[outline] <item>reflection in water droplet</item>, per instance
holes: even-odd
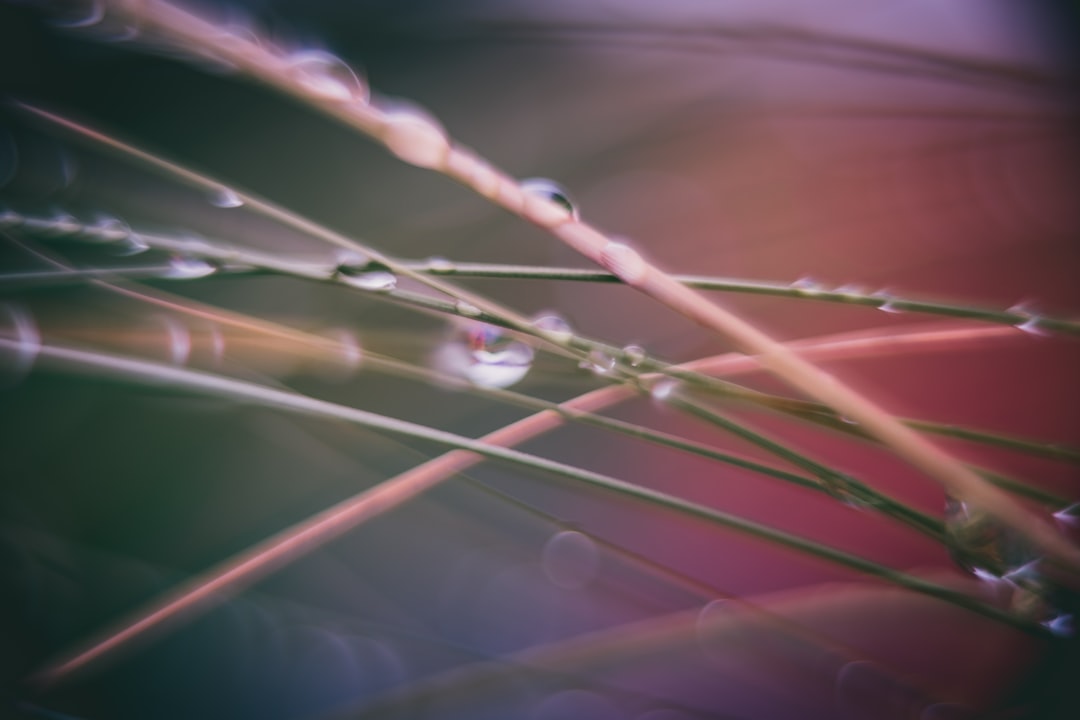
[[[134,233],[131,233],[121,240],[117,245],[114,251],[118,256],[132,256],[137,255],[149,250],[150,246],[138,235]]]
[[[601,349],[594,349],[589,351],[585,359],[579,363],[579,367],[586,369],[596,374],[603,375],[611,373],[615,369],[616,361],[614,357]]]
[[[325,98],[345,102],[355,101],[365,103],[369,100],[369,87],[359,74],[352,69],[345,61],[331,53],[319,50],[309,50],[296,53],[288,58],[289,69],[300,84],[308,91]]]
[[[453,272],[455,268],[454,263],[445,257],[437,256],[429,257],[426,263],[427,270],[432,273],[439,274],[443,274]]]
[[[0,303],[0,387],[12,385],[20,381],[32,368],[41,348],[41,336],[33,317],[25,307],[11,303]]]
[[[563,187],[551,180],[540,178],[532,178],[521,181],[520,186],[525,195],[524,213],[530,220],[544,226],[552,226],[571,220],[578,220],[578,211],[575,204],[570,200],[569,195]]]
[[[350,257],[346,262],[338,266],[336,272],[339,279],[348,285],[370,291],[386,291],[393,290],[397,283],[397,277],[384,265],[376,261],[366,262],[362,261],[358,264],[352,264]]]
[[[243,206],[244,201],[234,189],[222,186],[209,193],[209,202],[216,207],[227,209],[235,208]]]
[[[1048,336],[1050,333],[1042,327],[1040,317],[1033,316],[1021,322],[1020,322],[1015,325],[1017,329],[1030,334],[1040,336]]]
[[[192,279],[204,277],[212,274],[217,271],[218,267],[206,259],[181,255],[174,255],[169,262],[169,268],[164,277],[171,279]]]
[[[1073,637],[1076,631],[1075,624],[1075,619],[1073,615],[1068,613],[1062,613],[1053,618],[1043,622],[1042,625],[1059,637]]]
[[[553,313],[545,313],[536,317],[532,322],[533,327],[548,334],[554,342],[564,343],[568,341],[573,337],[573,332],[569,324],[564,318],[557,314]]]
[[[1076,527],[1080,526],[1080,503],[1074,503],[1054,513],[1053,516],[1056,522],[1065,527]]]
[[[599,554],[596,544],[589,536],[577,531],[563,531],[552,536],[545,545],[542,555],[543,570],[550,581],[558,586],[569,589],[578,589],[590,583],[595,576],[599,562]]]
[[[424,111],[416,107],[396,102],[384,117],[383,139],[390,151],[402,160],[419,167],[432,168],[442,165],[450,150],[450,143],[445,131],[437,121]]]
[[[645,351],[641,346],[635,345],[629,345],[623,348],[623,360],[629,367],[636,368],[640,366],[642,362],[646,359],[647,355]]]
[[[468,321],[458,329],[453,339],[439,347],[434,357],[434,363],[439,370],[447,374],[462,378],[478,387],[495,388],[509,387],[524,378],[532,367],[534,352],[531,346],[517,339],[500,328],[476,321]]]

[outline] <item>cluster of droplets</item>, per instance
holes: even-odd
[[[1025,539],[983,511],[951,496],[947,496],[945,506],[945,535],[951,557],[961,567],[975,576],[991,584],[1011,611],[1021,617],[1041,624],[1057,634],[1071,635],[1073,631],[1073,616],[1060,607],[1061,592],[1044,571],[1042,557]]]

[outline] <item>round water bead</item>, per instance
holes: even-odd
[[[945,509],[945,536],[951,557],[960,566],[971,573],[978,571],[996,577],[1001,577],[1012,570],[1017,569],[1036,559],[1035,553],[1023,539],[983,511],[951,496],[946,496]]]
[[[383,119],[385,123],[382,138],[389,150],[401,160],[420,167],[431,168],[441,165],[449,154],[450,148],[450,141],[444,129],[437,120],[420,108],[412,104],[396,101],[387,108]]]
[[[615,369],[616,361],[612,355],[601,349],[594,349],[589,351],[586,357],[578,366],[599,375],[605,375],[610,373]]]
[[[533,348],[500,328],[478,321],[466,321],[457,330],[454,337],[436,351],[435,364],[442,371],[461,378],[478,387],[491,388],[503,388],[511,386],[524,378],[532,367],[534,356]]]
[[[194,279],[208,276],[216,272],[219,268],[214,263],[202,258],[183,255],[174,255],[169,261],[169,268],[164,277],[170,279]]]
[[[555,313],[548,312],[540,314],[532,320],[533,327],[549,335],[551,339],[557,342],[567,342],[574,336],[570,325],[563,317]]]
[[[543,178],[531,178],[521,181],[520,186],[525,195],[525,205],[523,209],[528,218],[541,225],[549,226],[572,220],[577,220],[579,216],[577,207],[570,198],[566,190],[556,182]]]
[[[638,368],[647,356],[646,352],[641,346],[635,345],[629,345],[623,348],[622,354],[622,358],[626,365],[633,368]]]
[[[368,84],[346,62],[334,54],[320,50],[306,50],[291,55],[288,59],[289,70],[303,87],[314,94],[327,99],[345,102],[357,101],[365,103],[369,100],[370,94]]]
[[[336,274],[344,283],[357,288],[370,291],[388,291],[394,289],[397,283],[397,276],[385,265],[376,261],[368,261],[358,256],[354,259],[350,256],[347,260],[336,267]]]
[[[226,186],[222,186],[215,189],[209,193],[209,202],[216,207],[224,209],[230,209],[243,206],[244,201],[236,191]]]
[[[599,555],[596,543],[588,536],[578,531],[566,530],[553,535],[545,544],[542,555],[542,566],[545,574],[554,585],[569,589],[577,589],[585,586],[594,578],[599,562]]]

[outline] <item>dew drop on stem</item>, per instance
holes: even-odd
[[[244,201],[234,189],[224,186],[213,189],[209,194],[209,201],[213,206],[224,209],[230,209],[243,206]]]
[[[449,139],[443,127],[431,116],[419,107],[399,101],[392,103],[383,116],[384,126],[382,138],[389,150],[401,160],[422,168],[432,168],[442,165],[450,151]]]
[[[554,226],[570,220],[577,220],[579,216],[577,206],[570,198],[566,190],[556,182],[543,178],[530,178],[520,182],[520,186],[525,196],[524,213],[532,221],[543,226]]]
[[[369,291],[389,291],[395,289],[397,282],[397,276],[385,265],[376,261],[369,261],[353,264],[348,262],[338,265],[336,272],[338,278],[347,285]]]
[[[632,344],[623,348],[622,353],[623,360],[628,367],[635,368],[640,366],[647,356],[645,350],[640,346]]]
[[[599,349],[593,349],[588,352],[585,359],[578,366],[599,375],[605,375],[610,373],[615,369],[616,361],[614,357],[606,351]]]
[[[320,50],[305,50],[291,55],[287,60],[289,70],[300,85],[313,94],[326,99],[344,102],[368,102],[370,94],[368,85],[362,77],[342,59],[332,53]]]
[[[468,321],[456,329],[454,336],[437,350],[434,363],[443,372],[461,378],[478,387],[491,388],[505,388],[517,383],[527,375],[533,365],[534,351],[532,347],[499,327],[476,321]]]
[[[544,313],[537,316],[532,322],[533,327],[549,336],[551,340],[561,343],[565,343],[573,337],[573,333],[570,325],[564,318],[555,313]]]
[[[184,255],[175,255],[169,259],[169,265],[165,277],[169,279],[194,279],[208,276],[216,272],[218,268],[215,264],[205,259]]]

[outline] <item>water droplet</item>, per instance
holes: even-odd
[[[218,270],[217,266],[206,259],[182,255],[176,255],[169,259],[169,268],[164,277],[170,279],[192,279],[204,277],[212,274]]]
[[[529,345],[517,339],[502,329],[485,323],[470,321],[458,330],[458,336],[438,350],[435,363],[443,371],[463,378],[475,386],[490,388],[505,388],[517,383],[526,376],[532,366],[534,351]]]
[[[521,182],[520,186],[525,195],[524,214],[532,221],[543,226],[553,226],[572,220],[578,220],[578,211],[565,189],[553,181],[542,178],[529,178]]]
[[[853,284],[846,284],[836,288],[833,292],[848,298],[857,299],[864,297],[869,293],[869,290],[865,287]]]
[[[1017,318],[1013,324],[1017,329],[1030,334],[1040,336],[1046,336],[1050,334],[1041,324],[1042,318],[1031,308],[1031,303],[1025,302],[1021,302],[1009,308],[1007,312],[1011,313]]]
[[[420,167],[433,168],[442,165],[449,153],[450,143],[445,131],[437,121],[424,111],[416,107],[396,102],[384,116],[383,140],[390,151],[401,160]]]
[[[645,350],[641,346],[635,345],[629,345],[623,348],[622,355],[623,360],[630,368],[638,368],[647,357]]]
[[[1047,336],[1051,334],[1042,327],[1040,318],[1033,316],[1025,320],[1016,324],[1015,327],[1020,330],[1033,335],[1042,336]]]
[[[589,370],[595,374],[604,375],[611,373],[615,368],[616,364],[615,358],[604,350],[598,349],[594,349],[589,351],[585,359],[579,365],[579,367]]]
[[[946,541],[951,557],[961,567],[974,574],[981,572],[995,578],[1000,578],[1011,569],[1020,567],[1033,560],[1036,556],[1028,544],[1014,532],[1006,528],[985,512],[953,497],[946,495],[945,512],[945,529]]]
[[[322,50],[308,50],[296,53],[288,58],[289,69],[300,85],[313,94],[327,99],[344,102],[369,102],[370,92],[367,83],[345,61],[333,54]]]
[[[63,4],[58,8],[49,7],[55,12],[50,22],[56,27],[69,28],[83,28],[90,27],[104,20],[106,9],[106,0],[74,0]]]
[[[149,250],[150,246],[139,235],[132,232],[117,244],[114,251],[117,255],[125,257],[137,255]]]
[[[542,564],[544,572],[550,581],[557,586],[569,589],[578,589],[590,583],[595,576],[599,562],[599,553],[595,542],[588,536],[580,532],[567,530],[557,533],[548,540],[544,547],[542,555]]]
[[[216,207],[227,209],[235,208],[243,206],[244,201],[235,190],[225,186],[221,186],[213,190],[209,195],[209,202]]]
[[[80,232],[82,229],[82,225],[75,217],[68,213],[63,211],[55,211],[48,219],[48,228],[41,233],[49,237],[57,237],[70,236]]]
[[[886,301],[879,305],[878,305],[877,309],[884,312],[894,314],[899,314],[905,311],[898,307],[893,301]]]
[[[41,336],[33,317],[25,307],[11,303],[0,303],[0,387],[14,385],[29,373],[41,349]]]
[[[668,378],[662,378],[654,381],[650,389],[650,394],[652,398],[659,401],[663,401],[669,398],[675,390],[677,385],[676,381]]]
[[[92,224],[86,227],[87,237],[103,242],[116,242],[125,240],[132,234],[132,230],[126,222],[114,216],[99,213]]]
[[[569,341],[573,336],[573,332],[569,324],[564,318],[557,314],[553,313],[545,313],[536,317],[532,322],[533,327],[549,335],[552,340],[559,343],[564,343]]]
[[[808,277],[802,277],[791,283],[789,287],[799,291],[802,296],[812,296],[817,295],[824,291],[824,286],[820,283],[812,278]]]
[[[628,284],[636,284],[644,279],[648,270],[648,265],[636,250],[624,242],[614,240],[607,243],[601,253],[600,262],[607,269]]]
[[[428,271],[435,274],[446,274],[454,271],[455,267],[454,263],[445,257],[438,256],[434,256],[427,259],[426,266]]]
[[[457,300],[455,303],[455,310],[461,315],[467,317],[477,317],[482,314],[481,309],[474,305],[464,300]]]
[[[350,264],[343,264],[339,265],[336,272],[341,281],[351,286],[370,291],[390,291],[396,287],[397,279],[387,266],[376,261],[369,261],[358,265]]]

